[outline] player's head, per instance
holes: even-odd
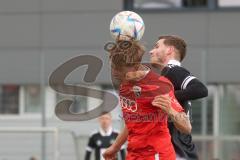
[[[36,160],[38,159],[34,156],[30,157],[30,160]]]
[[[103,115],[98,118],[99,122],[100,125],[103,130],[107,131],[109,128],[110,126],[111,128],[112,122],[112,117],[110,113],[107,113]]]
[[[113,77],[121,81],[122,81],[127,77],[125,77],[127,72],[137,70],[141,62],[142,58],[143,55],[145,51],[144,48],[139,42],[135,41],[117,41],[116,44],[115,48],[109,51],[110,55],[109,57],[110,59],[111,68]]]
[[[186,52],[186,48],[187,46],[184,40],[177,36],[172,35],[168,35],[166,36],[160,36],[158,41],[157,42],[154,46],[154,48],[150,51],[151,57],[151,62],[154,63],[159,63],[164,65],[171,59],[175,59],[179,61],[181,61],[185,58]]]

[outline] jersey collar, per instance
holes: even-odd
[[[113,130],[111,126],[106,133],[101,127],[99,130],[100,134],[103,136],[110,136],[111,135]]]
[[[169,60],[168,64],[174,65],[181,66],[181,63],[179,61],[175,60]]]

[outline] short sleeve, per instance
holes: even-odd
[[[173,66],[175,67],[165,67],[163,70],[162,75],[168,78],[173,84],[175,89],[177,90],[181,90],[186,88],[190,81],[196,78],[197,77],[192,76],[188,70],[182,67],[178,66]]]
[[[94,138],[92,135],[89,139],[88,144],[86,150],[91,152],[95,147]]]

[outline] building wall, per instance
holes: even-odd
[[[240,57],[240,54],[238,54],[239,46],[238,35],[239,37],[239,16],[240,12],[202,12],[191,12],[159,13],[147,13],[143,14],[143,18],[146,24],[146,34],[144,35],[144,39],[151,44],[155,41],[158,35],[167,34],[174,34],[179,35],[187,41],[189,48],[187,57],[184,61],[184,65],[188,68],[195,74],[200,77],[202,76],[201,73],[202,55],[205,51],[207,58],[206,63],[206,77],[208,82],[221,82],[225,83],[230,82],[239,82],[240,77],[235,74],[240,66],[238,65],[238,61]]]
[[[48,79],[50,75],[57,67],[71,58],[81,55],[93,55],[102,59],[104,65],[94,85],[99,84],[106,84],[111,82],[110,73],[107,59],[107,55],[103,48],[105,43],[112,40],[109,33],[109,24],[112,17],[123,8],[122,0],[101,0],[101,1],[89,0],[85,1],[73,0],[0,0],[0,84],[38,84],[43,82],[48,83]],[[238,74],[240,56],[239,52],[240,48],[239,33],[240,23],[240,11],[218,12],[213,11],[209,12],[200,11],[196,12],[178,12],[139,13],[144,19],[146,26],[145,34],[142,40],[146,45],[149,51],[160,34],[174,34],[179,35],[187,41],[189,49],[187,57],[184,61],[184,65],[197,76],[201,78],[206,77],[207,82],[212,83],[228,83],[232,82],[236,83],[240,82],[240,74]],[[78,123],[70,123],[59,121],[55,119],[47,119],[47,126],[56,126],[65,129],[75,130],[77,127],[77,133],[85,135],[89,133],[92,129],[96,128],[96,121],[92,122]],[[24,138],[7,135],[7,138],[2,137],[2,145],[8,149],[0,149],[0,155],[16,153],[22,154],[20,148],[24,148],[21,144],[25,143]],[[13,118],[2,118],[0,124],[0,126],[41,126],[41,119]],[[63,152],[63,159],[73,159],[75,157],[72,144],[69,136],[63,136],[61,145]],[[79,83],[84,75],[83,67],[73,72],[73,73],[68,79],[69,82]],[[10,159],[26,159],[26,156],[30,156],[33,152],[24,152],[24,156],[16,155]],[[35,146],[28,143],[25,147],[31,149],[34,147],[39,147],[39,137],[37,137]],[[10,149],[15,142],[20,142],[14,149]],[[203,54],[207,55],[206,62],[201,61],[204,59]],[[146,53],[144,61],[148,62],[148,57]],[[82,144],[81,153],[85,151]],[[119,121],[114,123],[119,126]],[[10,137],[12,142],[6,139]],[[31,150],[40,153],[36,149]],[[205,76],[201,74],[206,72]]]
[[[84,1],[70,0],[67,2],[63,0],[31,0],[10,1],[4,0],[0,2],[0,19],[1,23],[0,32],[0,83],[38,83],[44,79],[46,84],[50,75],[54,69],[74,56],[88,54],[95,55],[103,60],[104,65],[97,79],[96,83],[110,83],[110,78],[107,60],[107,55],[103,49],[105,43],[112,40],[109,33],[109,24],[111,19],[116,13],[122,9],[122,1],[115,0],[93,1]],[[239,36],[240,16],[240,11],[232,11],[226,12],[216,11],[207,12],[201,11],[193,12],[189,11],[181,12],[177,11],[173,12],[139,13],[144,19],[146,26],[146,31],[143,40],[147,45],[148,51],[160,34],[174,34],[182,36],[187,42],[189,46],[188,55],[184,63],[196,76],[201,77],[201,57],[203,52],[206,52],[207,56],[206,64],[207,68],[206,75],[208,82],[239,82],[240,78],[240,74],[235,74],[239,68],[238,59],[240,59],[238,38]],[[81,71],[71,76],[70,81],[79,82],[79,75],[82,75]]]

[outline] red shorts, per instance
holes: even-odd
[[[175,153],[173,153],[166,155],[168,154],[164,155],[160,155],[159,153],[147,155],[143,153],[145,152],[140,153],[130,152],[128,152],[126,158],[126,160],[176,160],[176,156]]]

